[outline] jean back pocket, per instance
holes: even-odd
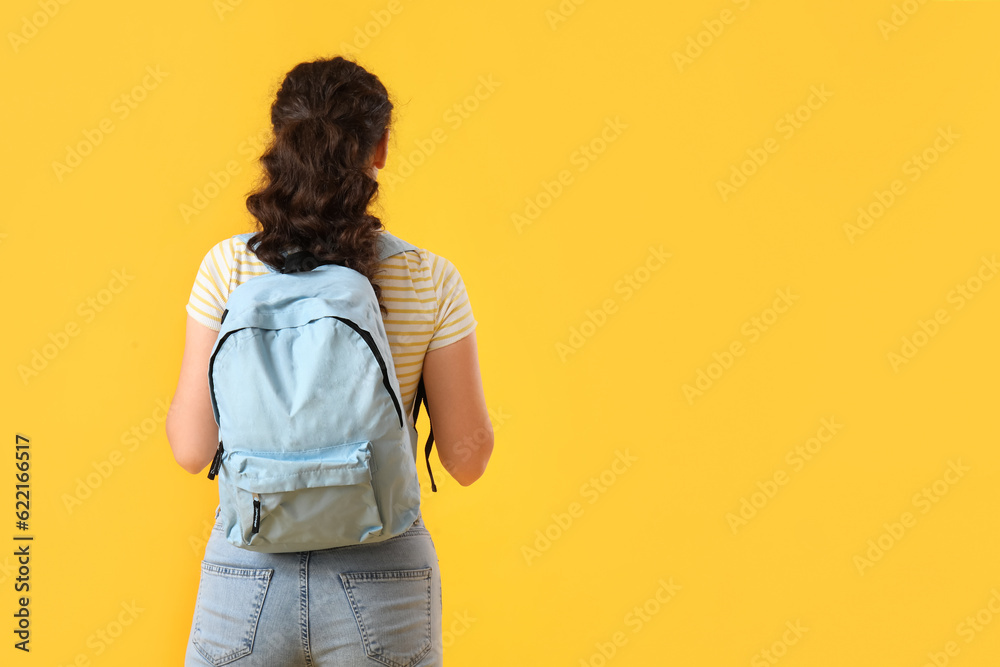
[[[201,577],[196,604],[192,642],[200,654],[212,665],[219,667],[250,654],[253,648],[257,625],[273,570],[267,569],[233,568],[203,561]]]
[[[431,632],[431,567],[426,569],[341,573],[340,576],[356,619],[366,654],[371,658],[389,667],[414,667],[432,647]]]

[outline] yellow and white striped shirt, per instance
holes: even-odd
[[[381,271],[373,278],[382,290],[382,300],[388,312],[383,318],[402,395],[404,411],[411,411],[426,352],[456,342],[473,331],[477,325],[464,283],[457,269],[449,260],[422,248],[415,252],[409,251],[395,255],[381,262]],[[267,269],[240,238],[230,237],[214,245],[205,256],[198,270],[186,308],[195,320],[216,331],[221,327],[221,316],[230,293],[239,285],[253,277],[267,273]]]

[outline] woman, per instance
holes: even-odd
[[[492,451],[493,437],[479,372],[474,319],[461,275],[449,261],[422,248],[379,261],[376,245],[383,224],[367,210],[378,190],[377,173],[385,164],[393,104],[380,80],[353,62],[337,57],[298,64],[287,74],[270,110],[275,139],[261,158],[265,178],[246,201],[261,230],[245,242],[234,237],[218,243],[205,255],[190,295],[184,352],[178,384],[165,425],[175,459],[187,472],[200,473],[216,453],[218,432],[209,397],[208,363],[228,295],[239,284],[267,271],[263,262],[280,269],[290,248],[307,249],[320,259],[337,261],[367,276],[379,297],[405,410],[411,414],[417,387],[422,374],[429,407],[433,406],[433,430],[442,466],[464,487],[481,477]],[[442,664],[440,572],[433,542],[420,517],[406,532],[381,542],[306,552],[265,554],[229,545],[217,522],[207,546],[185,664],[281,667],[295,665],[379,665],[401,667]],[[430,572],[421,580],[406,575],[414,571]]]

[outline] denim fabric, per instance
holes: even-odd
[[[292,553],[259,553],[238,548],[226,541],[217,509],[216,522],[207,545],[185,661],[185,666],[280,667],[318,666],[419,667],[442,665],[442,602],[439,566],[434,544],[420,516],[406,532],[382,542]]]

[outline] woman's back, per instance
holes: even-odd
[[[392,353],[405,411],[411,410],[427,352],[441,348],[458,341],[472,333],[477,325],[463,280],[457,269],[449,260],[424,249],[395,255],[381,262],[379,274],[374,278],[382,290],[382,300],[387,312],[383,318]],[[214,330],[218,330],[225,303],[233,289],[250,279],[268,272],[265,266],[247,247],[246,243],[238,237],[230,237],[214,245],[205,256],[196,276],[186,311],[200,323]]]

